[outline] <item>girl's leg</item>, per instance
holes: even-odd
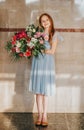
[[[47,112],[48,100],[48,96],[45,96],[44,94],[43,99],[43,114],[42,119],[44,122],[47,121]]]
[[[38,121],[41,121],[42,117],[42,102],[43,96],[40,94],[36,94],[36,101],[38,113]]]

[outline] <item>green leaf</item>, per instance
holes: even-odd
[[[12,49],[12,45],[10,41],[9,40],[6,44],[5,48],[8,52],[9,51]]]

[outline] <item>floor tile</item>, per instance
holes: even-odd
[[[40,126],[39,127],[35,126],[34,122],[35,122],[37,118],[37,114],[35,113],[36,114],[28,113],[0,113],[0,130],[84,130],[84,114],[76,114],[72,113],[74,114],[67,113],[69,114],[65,113],[49,113],[48,116],[48,120],[49,124],[48,127],[44,127]]]

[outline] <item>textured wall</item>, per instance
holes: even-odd
[[[55,55],[56,67],[56,86],[57,90],[56,92],[56,96],[50,97],[49,98],[49,103],[48,112],[84,112],[84,57],[84,33],[82,32],[61,32],[62,36],[63,36],[64,40],[63,42],[59,41],[56,51]],[[84,1],[80,0],[47,0],[11,0],[0,0],[0,28],[25,28],[27,24],[34,23],[39,23],[36,19],[40,13],[45,12],[49,13],[53,17],[56,29],[57,28],[84,28],[84,11],[83,7],[84,5]],[[19,62],[13,63],[12,63],[8,54],[5,50],[4,47],[4,43],[11,37],[12,33],[8,32],[0,32],[0,112],[4,112],[2,111],[9,112],[36,112],[36,107],[34,95],[28,92],[28,84],[30,76],[31,62],[31,61],[24,60]]]

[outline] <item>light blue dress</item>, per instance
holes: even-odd
[[[56,76],[55,67],[55,60],[53,55],[51,54],[45,54],[41,55],[41,53],[38,58],[34,57],[33,56],[31,70],[29,85],[29,91],[33,92],[35,94],[40,94],[50,96],[55,95],[56,91],[56,79],[55,74]],[[45,41],[45,45],[46,49],[50,49],[50,47],[51,47],[49,42],[47,41]],[[55,33],[52,40],[55,41],[56,41],[56,39],[57,37]]]

